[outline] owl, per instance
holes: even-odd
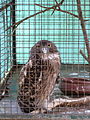
[[[44,40],[42,40],[38,42],[31,48],[30,56],[28,61],[22,68],[19,77],[19,87],[17,100],[22,112],[27,113],[29,113],[38,109],[47,109],[46,102],[51,94],[54,88],[57,77],[60,72],[60,67],[61,65],[60,60],[60,56],[56,46],[55,45],[55,44],[50,41]]]

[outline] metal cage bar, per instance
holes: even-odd
[[[15,66],[17,62],[16,61],[16,38],[15,25],[14,26],[15,22],[15,15],[16,17],[15,12],[15,0],[12,0],[13,5],[12,6],[12,25],[14,25],[12,29],[12,31],[14,31],[12,35],[13,39],[13,43],[12,41],[13,45],[13,51],[12,49],[13,57],[13,65]]]

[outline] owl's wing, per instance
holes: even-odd
[[[27,63],[27,64],[23,66],[20,72],[19,78],[18,83],[19,81],[19,87],[21,87],[24,83],[25,77],[27,76],[28,68],[30,70],[32,67],[32,60],[30,59]]]
[[[18,98],[18,102],[22,110],[22,111],[26,112],[30,112],[34,110],[36,105],[38,107],[39,107],[43,105],[45,100],[51,93],[54,87],[57,76],[59,72],[60,61],[58,56],[56,55],[55,54],[55,59],[50,59],[49,58],[44,60],[38,59],[29,59],[28,63],[23,67],[20,73],[19,82],[19,87]],[[50,58],[53,57],[54,56],[50,56]]]
[[[28,64],[25,64],[22,68],[20,72],[19,79],[18,83],[19,81],[19,87],[17,100],[20,107],[22,111],[23,112],[30,113],[28,112],[33,111],[34,106],[33,103],[33,99],[34,101],[33,96],[34,98],[33,93],[34,93],[33,86],[33,79],[31,78],[33,74],[32,73],[32,67],[33,69],[32,63],[33,63],[31,59],[28,59],[30,60],[26,63]]]

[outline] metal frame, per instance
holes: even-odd
[[[16,38],[15,25],[14,26],[15,22],[15,0],[12,0],[13,5],[12,6],[12,25],[14,25],[12,29],[12,32],[14,30],[13,34],[12,35],[13,43],[12,41],[13,47],[12,51],[13,55],[13,65],[16,65]]]

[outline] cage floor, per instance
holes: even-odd
[[[17,80],[18,82],[19,73],[21,69],[21,67],[17,67],[16,69],[11,76],[8,81],[9,83],[10,81],[9,90],[9,95],[8,97],[4,97],[0,102],[0,117],[5,118],[9,117],[10,119],[10,117],[25,118],[54,118],[52,119],[57,118],[73,118],[71,119],[76,118],[90,118],[90,105],[87,105],[75,107],[61,107],[57,108],[51,112],[45,114],[41,113],[43,114],[35,114],[37,115],[32,114],[28,114],[22,113],[18,105],[17,100],[18,84]],[[64,77],[78,77],[90,79],[89,73],[87,72],[87,68],[86,66],[70,65],[62,65],[61,72],[61,76]],[[61,94],[61,92],[59,88],[59,83],[57,83],[54,89],[54,91],[52,96],[53,98],[57,98],[64,95]]]

